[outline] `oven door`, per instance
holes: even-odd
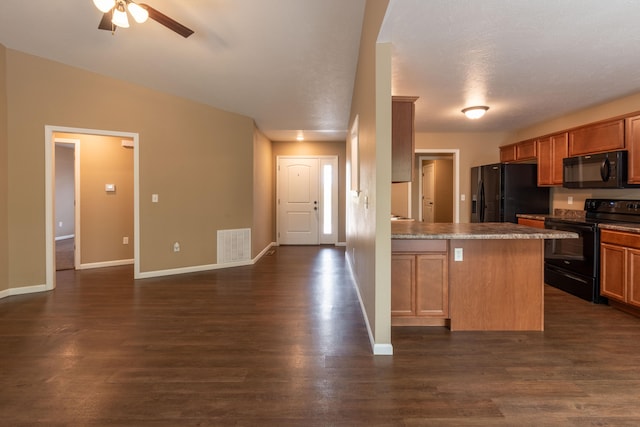
[[[544,252],[545,264],[589,277],[596,277],[597,259],[596,227],[592,224],[580,223],[565,221],[550,218],[545,221],[545,228],[563,231],[567,231],[577,233],[579,237],[576,239],[555,239],[545,240],[545,248]]]

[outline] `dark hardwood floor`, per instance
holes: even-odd
[[[0,426],[520,426],[640,426],[640,320],[606,306],[593,305],[549,287],[546,291],[546,332],[450,332],[444,328],[393,328],[394,357],[372,355],[362,314],[340,247],[280,247],[253,266],[133,282],[131,266],[92,270],[58,272],[58,289],[49,293],[18,296],[0,300]]]

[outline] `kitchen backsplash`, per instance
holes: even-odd
[[[585,211],[583,210],[569,209],[563,209],[557,208],[553,210],[553,215],[557,217],[561,217],[575,219],[584,219],[585,217]]]

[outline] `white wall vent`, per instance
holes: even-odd
[[[218,230],[217,233],[217,263],[219,264],[251,261],[251,228],[242,229]]]

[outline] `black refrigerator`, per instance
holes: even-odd
[[[516,214],[549,214],[549,187],[537,187],[537,164],[508,164],[500,163],[475,167],[471,168],[471,189],[472,195],[471,222],[517,222]]]

